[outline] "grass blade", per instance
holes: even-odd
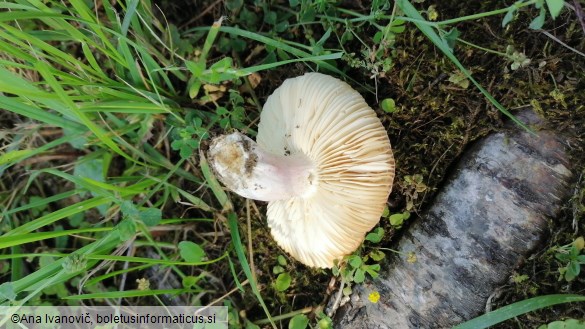
[[[13,287],[15,293],[19,293],[25,291],[33,291],[45,283],[47,279],[53,280],[53,284],[65,281],[79,274],[77,273],[65,273],[63,270],[63,264],[67,258],[64,257],[34,272],[19,280],[10,283]],[[101,253],[108,252],[116,246],[120,242],[118,234],[108,234],[101,239],[83,247],[76,251],[75,254],[83,255],[89,253]],[[88,269],[92,267],[98,261],[88,261],[85,268]],[[4,303],[7,300],[0,295],[0,304]]]
[[[311,57],[312,54],[288,45],[287,44],[270,38],[257,33],[248,31],[233,27],[223,26],[218,30],[229,34],[246,38],[257,41],[264,44],[269,45],[287,52],[300,58],[304,58]],[[347,77],[347,75],[343,72],[334,66],[324,61],[315,61],[318,65],[326,69],[342,76]],[[194,28],[193,31],[207,30],[210,27],[202,27],[200,28]]]
[[[224,211],[234,209],[227,195],[213,174],[204,154],[201,150],[200,152],[200,167],[209,187],[212,191],[222,206]]]
[[[312,56],[294,59],[286,60],[268,64],[263,64],[251,67],[235,70],[235,74],[238,76],[244,76],[260,71],[265,70],[272,69],[276,67],[288,64],[298,62],[317,62],[327,60],[332,60],[341,58],[343,55],[342,51],[337,53],[316,56]]]
[[[27,243],[66,236],[83,233],[104,232],[110,231],[113,229],[110,227],[106,227],[102,228],[89,228],[68,230],[47,232],[35,233],[28,233],[20,235],[15,235],[6,237],[4,236],[0,236],[0,249],[6,248]]]
[[[59,220],[107,203],[111,200],[105,197],[97,197],[86,200],[80,202],[58,210],[21,225],[2,235],[0,237],[5,237],[25,234],[33,231],[37,229],[51,224]]]
[[[83,113],[79,109],[77,105],[69,98],[67,94],[62,88],[61,84],[59,84],[55,78],[50,72],[50,70],[47,64],[39,61],[35,65],[35,67],[38,71],[45,79],[47,83],[56,94],[58,95],[74,116],[78,118],[87,128],[93,132],[98,139],[99,139],[113,151],[132,162],[138,162],[120,149],[117,144],[110,138],[106,132],[93,122]]]
[[[42,198],[35,201],[29,202],[28,204],[9,210],[6,209],[2,214],[2,216],[6,216],[14,213],[26,210],[44,206],[48,205],[50,203],[64,199],[68,198],[80,192],[79,190],[73,190],[65,192],[45,198]]]
[[[577,295],[567,295],[559,294],[557,295],[549,295],[532,298],[511,304],[494,311],[485,314],[464,323],[457,325],[452,329],[480,329],[489,327],[514,317],[546,307],[563,303],[574,302],[585,302],[585,296]]]
[[[59,127],[68,127],[76,131],[81,132],[85,130],[82,125],[76,122],[66,119],[45,111],[30,103],[26,104],[20,100],[10,97],[0,95],[0,108],[10,111],[47,124]],[[6,76],[0,67],[0,79],[5,81]]]
[[[119,298],[140,297],[147,296],[164,295],[162,294],[171,295],[176,295],[186,293],[200,293],[202,290],[184,289],[166,289],[152,290],[138,290],[118,291],[98,293],[94,293],[77,295],[64,297],[63,299],[70,300],[96,299],[99,298],[110,298],[115,299]]]
[[[251,272],[251,269],[247,260],[242,246],[242,242],[239,233],[237,222],[237,215],[231,211],[228,215],[228,223],[230,231],[232,238],[232,242],[236,251],[237,257],[249,282],[253,292],[256,297],[257,298],[274,329],[277,328],[273,321],[268,309],[261,295],[255,280]]]

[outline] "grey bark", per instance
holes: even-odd
[[[485,310],[486,300],[494,290],[508,279],[512,271],[544,239],[548,220],[558,216],[564,201],[568,198],[573,177],[563,138],[553,131],[539,130],[538,118],[530,111],[519,116],[532,126],[539,136],[534,136],[515,126],[511,131],[493,134],[480,141],[462,158],[454,171],[425,214],[411,226],[398,243],[397,250],[404,253],[416,252],[417,263],[408,263],[405,256],[388,255],[388,261],[382,267],[380,278],[355,287],[351,300],[339,309],[334,319],[336,328],[447,328],[477,316]],[[378,303],[368,302],[368,294],[377,290],[381,296]]]

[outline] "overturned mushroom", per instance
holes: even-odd
[[[217,176],[229,189],[244,197],[268,202],[267,220],[272,234],[279,246],[307,266],[331,268],[335,261],[357,249],[366,234],[378,222],[391,189],[394,176],[394,161],[387,133],[375,113],[367,104],[361,95],[344,82],[324,74],[309,73],[302,76],[286,80],[268,99],[262,111],[258,128],[257,143],[237,132],[215,138],[212,142],[208,153],[211,164]]]

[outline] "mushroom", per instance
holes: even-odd
[[[392,187],[395,165],[388,135],[376,114],[367,104],[361,95],[341,80],[319,73],[308,73],[299,77],[288,79],[268,97],[261,114],[256,142],[238,132],[217,137],[212,140],[208,154],[211,166],[221,182],[234,192],[244,197],[268,202],[267,221],[273,236],[279,246],[299,261],[311,267],[330,268],[338,260],[356,250],[364,239],[366,233],[378,223]]]

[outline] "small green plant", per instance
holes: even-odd
[[[235,90],[229,90],[229,107],[220,106],[216,108],[216,112],[219,117],[219,126],[224,129],[227,130],[234,128],[241,130],[248,130],[244,123],[245,115],[244,102],[244,98]]]
[[[316,312],[317,322],[317,326],[313,328],[318,329],[333,329],[333,323],[332,319],[328,316],[321,310],[321,311]]]
[[[284,272],[279,274],[275,282],[275,287],[278,291],[282,292],[286,290],[290,287],[292,281],[292,277],[291,276],[288,272]]]
[[[392,17],[389,23],[385,26],[374,25],[380,30],[373,36],[374,45],[368,45],[364,44],[359,57],[354,53],[348,53],[344,58],[351,67],[360,67],[364,68],[370,73],[372,78],[377,77],[385,77],[387,72],[390,72],[394,65],[393,59],[396,54],[394,46],[396,41],[397,35],[405,31],[405,21],[398,19]],[[342,42],[346,39],[350,39],[345,35],[349,32],[351,36],[358,28],[354,26],[346,26],[347,31],[341,37]]]
[[[386,113],[390,114],[396,112],[396,107],[394,99],[390,98],[386,98],[380,102],[380,105],[383,111]]]
[[[526,282],[529,278],[529,276],[527,275],[521,275],[517,273],[514,273],[512,276],[511,280],[516,284],[520,284]]]
[[[512,60],[512,64],[510,65],[510,69],[512,70],[516,70],[520,68],[528,66],[531,62],[531,59],[526,56],[523,52],[516,51],[513,46],[509,45],[506,49],[506,55],[511,62]]]
[[[520,0],[508,8],[507,12],[502,21],[502,27],[504,27],[510,23],[516,16],[517,10],[522,7],[528,5],[534,5],[539,11],[539,15],[533,19],[529,25],[530,29],[541,29],[545,22],[547,10],[546,10],[544,5],[546,2],[546,7],[552,18],[554,19],[559,16],[561,11],[564,6],[564,0]]]
[[[191,241],[183,241],[178,244],[180,254],[183,259],[187,262],[191,262],[195,263],[203,261],[206,257],[204,249],[200,245],[195,243]]]
[[[182,158],[186,159],[192,156],[199,148],[201,140],[205,140],[209,137],[207,128],[203,127],[203,121],[192,112],[187,115],[185,121],[189,123],[187,126],[174,130],[172,134],[173,141],[171,144],[172,149],[179,152]]]
[[[286,259],[283,255],[279,255],[277,258],[278,265],[273,267],[273,273],[278,275],[274,283],[274,285],[277,291],[282,292],[286,290],[290,287],[292,280],[290,273],[285,271],[285,267],[288,265]]]
[[[414,201],[419,198],[419,193],[425,192],[428,188],[423,181],[423,176],[419,174],[413,175],[408,175],[404,177],[404,181],[400,184],[402,192],[406,197],[406,210],[409,211],[414,208]]]
[[[560,261],[563,266],[559,268],[559,280],[565,279],[568,282],[572,281],[579,275],[581,270],[580,266],[585,264],[585,254],[581,254],[585,247],[585,240],[582,236],[574,240],[571,244],[570,244],[556,248],[555,251],[555,258]]]
[[[538,292],[539,285],[535,282],[529,276],[525,274],[521,274],[514,272],[510,278],[510,282],[514,284],[518,292],[524,295],[528,294],[533,296],[537,294]]]
[[[386,231],[381,227],[377,227],[366,235],[365,240],[367,243],[367,249],[363,247],[359,249],[351,255],[346,257],[332,268],[333,275],[341,278],[344,284],[343,289],[343,294],[347,296],[351,294],[353,282],[359,284],[364,282],[368,275],[373,279],[377,278],[381,267],[380,263],[386,256],[383,250],[394,252],[398,251],[378,246],[384,237]],[[392,226],[398,228],[410,217],[410,213],[406,211],[401,213],[390,215],[388,208],[386,207],[382,215],[383,218],[387,218]],[[405,255],[410,263],[416,262],[416,257],[413,252]]]
[[[539,329],[585,329],[585,321],[583,320],[572,319],[562,320],[551,322],[552,323],[542,325],[537,328]]]
[[[364,282],[367,274],[373,279],[377,278],[379,276],[380,266],[379,262],[385,258],[385,254],[378,248],[374,248],[365,254],[362,247],[351,255],[346,257],[338,264],[334,265],[332,272],[334,276],[341,277],[343,284],[342,293],[347,296],[351,294],[353,282],[359,284]],[[384,236],[384,228],[378,227],[366,235],[365,240],[373,244],[379,244]]]
[[[293,316],[290,321],[288,327],[290,329],[306,329],[309,324],[309,318],[304,314],[298,314],[294,316]]]
[[[379,274],[380,266],[379,264],[367,264],[369,256],[361,257],[357,255],[351,255],[347,260],[347,266],[339,272],[344,278],[347,282],[351,282],[360,283],[364,282],[367,274],[373,278],[377,278]],[[347,296],[351,290],[344,290]]]
[[[460,71],[456,71],[449,76],[448,81],[464,89],[468,89],[470,82],[468,78],[461,72]]]
[[[406,211],[402,212],[403,213],[390,214],[389,210],[386,206],[383,212],[382,217],[388,219],[389,222],[394,228],[399,229],[401,228],[404,222],[410,218],[410,212]]]

